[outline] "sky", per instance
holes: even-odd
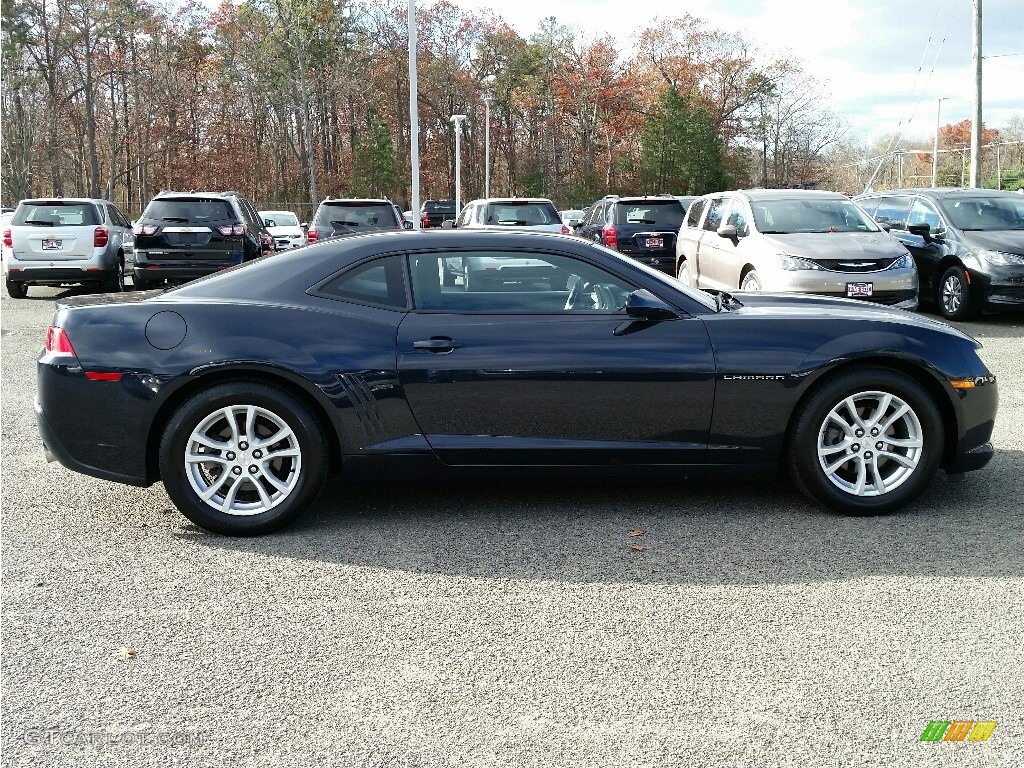
[[[703,19],[713,28],[741,34],[766,61],[788,53],[802,60],[807,71],[823,82],[826,104],[848,124],[847,139],[870,141],[898,131],[904,135],[903,146],[927,146],[934,134],[940,96],[942,125],[971,118],[973,97],[972,26],[974,1],[983,2],[983,122],[986,127],[1003,128],[1015,114],[1024,117],[1024,0],[727,0],[510,0],[453,0],[467,10],[490,8],[526,37],[534,32],[542,19],[551,16],[589,40],[612,34],[623,51],[631,51],[639,32],[657,18],[679,17],[687,13]]]

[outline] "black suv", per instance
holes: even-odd
[[[609,195],[593,203],[576,232],[581,237],[601,243],[658,270],[674,275],[676,238],[685,214],[684,207],[678,198],[668,195],[627,197]]]
[[[422,228],[442,227],[443,223],[449,220],[454,221],[457,217],[456,204],[454,200],[439,200],[429,199],[422,204],[420,214]]]
[[[273,250],[273,242],[254,206],[237,192],[182,192],[164,191],[154,197],[133,226],[135,244],[133,274],[135,287],[143,290],[168,281],[187,281],[258,257]]]
[[[943,316],[951,320],[967,320],[979,310],[1024,309],[1024,195],[1005,191],[955,188],[923,188],[876,192],[855,197],[854,201],[902,243],[913,255],[919,274],[921,299],[933,301]]]
[[[404,228],[404,221],[401,212],[393,202],[385,198],[379,199],[348,199],[327,197],[318,207],[307,231],[307,242],[312,243],[352,233],[385,230],[400,230]]]

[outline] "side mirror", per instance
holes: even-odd
[[[455,228],[455,221],[450,219],[443,220],[442,227],[444,229],[450,229]]]
[[[405,220],[403,222],[403,228],[407,230],[412,230],[414,227],[412,222]]]
[[[301,221],[300,226],[303,230],[308,230],[309,226],[309,222],[302,222]]]
[[[657,321],[678,319],[679,313],[666,303],[646,289],[639,289],[630,293],[626,300],[625,309],[627,315],[631,318],[650,321]]]
[[[738,239],[738,232],[736,226],[731,224],[723,224],[717,229],[717,233],[720,237],[730,239]]]
[[[921,237],[927,242],[932,242],[941,239],[941,231],[932,232],[929,224],[925,223],[907,225],[907,232]]]

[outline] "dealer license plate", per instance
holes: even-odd
[[[846,283],[846,293],[847,297],[870,297],[873,293],[873,283],[859,283]]]
[[[42,239],[42,250],[60,250],[62,247],[62,240],[58,239]]]
[[[664,246],[664,242],[663,238],[657,237],[650,237],[645,239],[645,246],[648,248],[661,248]]]

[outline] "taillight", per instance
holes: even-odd
[[[155,234],[158,228],[156,225],[147,225],[137,224],[133,226],[133,233],[136,235],[151,235]]]
[[[316,228],[311,226],[307,231],[306,235],[308,243],[314,243],[318,242],[318,236]]]
[[[77,357],[75,352],[66,333],[62,327],[52,325],[47,328],[45,347],[45,351],[49,353]]]
[[[239,236],[245,234],[247,227],[244,223],[240,224],[218,226],[217,228],[221,235],[226,236]]]
[[[12,232],[9,228],[3,231],[3,247],[13,248]]]
[[[571,231],[569,227],[564,224],[561,227],[561,233],[564,234],[571,234]]]
[[[608,224],[603,227],[601,235],[602,243],[607,246],[613,248],[617,247],[617,232],[614,226],[610,224]]]
[[[426,214],[422,214],[421,221],[421,226],[424,228],[429,228],[429,216]]]
[[[103,247],[107,245],[109,237],[109,232],[106,227],[98,226],[94,231],[94,247]]]

